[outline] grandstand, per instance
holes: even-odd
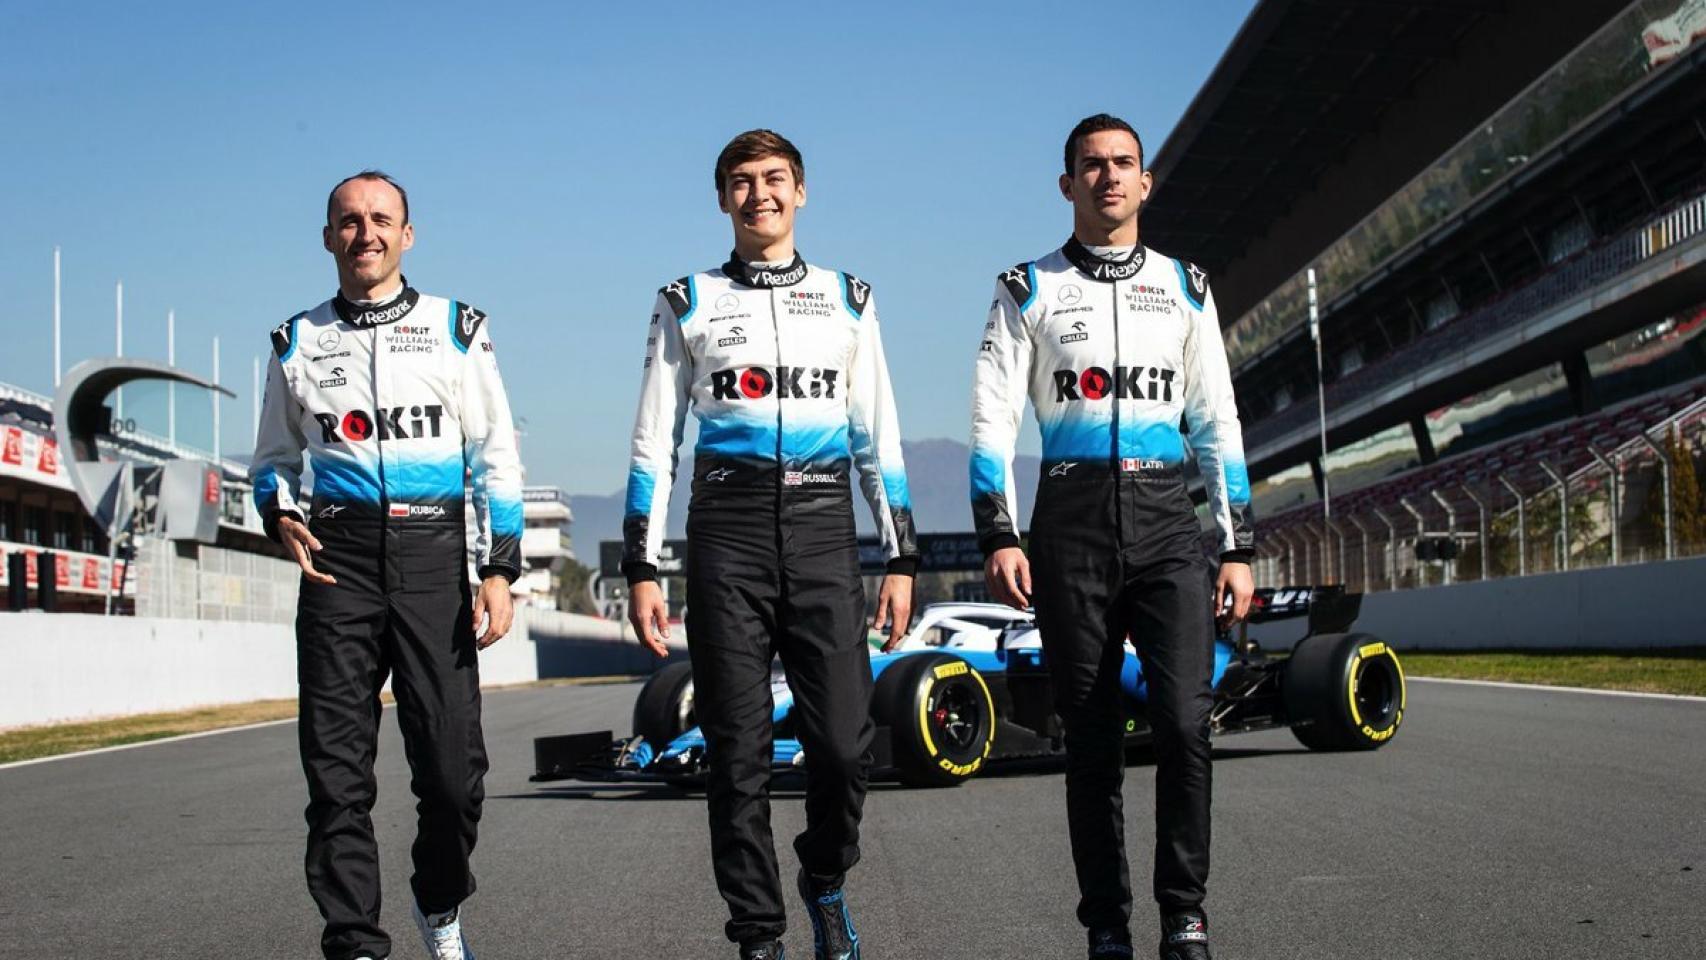
[[[1706,412],[1706,5],[1699,0],[1360,4],[1262,0],[1151,164],[1158,181],[1143,218],[1146,242],[1204,265],[1211,272],[1240,404],[1265,582],[1343,581],[1372,591],[1706,552],[1698,533],[1668,515],[1699,493],[1664,492],[1670,473],[1692,477]],[[1309,330],[1307,270],[1319,277],[1322,372]]]

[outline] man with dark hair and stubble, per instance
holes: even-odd
[[[1080,892],[1077,916],[1087,929],[1091,958],[1131,958],[1131,896],[1122,801],[1124,758],[1121,673],[1128,635],[1141,659],[1157,760],[1154,893],[1160,909],[1162,960],[1208,960],[1208,931],[1203,906],[1209,865],[1211,780],[1209,732],[1214,632],[1246,616],[1252,593],[1253,521],[1238,418],[1217,316],[1205,273],[1198,266],[1144,249],[1139,236],[1139,211],[1153,184],[1135,130],[1103,113],[1081,121],[1068,136],[1059,190],[1074,209],[1073,233],[1062,248],[999,275],[976,366],[970,475],[973,508],[991,594],[1018,608],[1033,604],[1064,730],[1069,834]],[[1033,405],[1042,438],[1042,461],[1027,553],[1020,545],[1012,459],[1027,396]],[[1186,455],[1196,459],[1217,533],[1217,564],[1204,555],[1200,523],[1185,485]]]
[[[386,174],[368,170],[339,182],[329,196],[322,245],[334,257],[340,282],[336,296],[274,328],[265,395],[250,477],[267,534],[287,548],[303,571],[296,624],[300,689],[299,745],[308,786],[307,884],[325,922],[321,945],[327,960],[381,960],[392,945],[380,922],[380,872],[370,812],[377,796],[373,769],[383,686],[390,677],[419,815],[411,878],[413,917],[432,960],[473,960],[461,927],[460,905],[476,888],[468,865],[480,817],[487,760],[481,731],[478,651],[502,638],[513,622],[510,585],[520,573],[521,477],[514,427],[484,314],[468,304],[418,293],[400,272],[402,255],[415,241],[405,191]],[[464,501],[474,505],[476,590],[469,583]],[[313,472],[312,496],[302,495],[303,454]]]
[[[782,889],[770,825],[768,793],[773,761],[771,663],[779,655],[791,690],[806,774],[805,829],[793,843],[800,862],[796,882],[811,921],[817,960],[859,960],[860,946],[842,888],[847,872],[859,859],[858,832],[870,763],[872,678],[851,489],[856,482],[874,514],[887,564],[872,628],[888,627],[888,649],[899,643],[909,623],[917,555],[896,412],[870,286],[852,275],[807,264],[794,247],[795,213],[807,200],[799,150],[773,131],[753,130],[735,137],[718,156],[714,172],[719,208],[731,219],[735,251],[721,267],[680,278],[660,289],[651,317],[627,491],[623,569],[631,587],[630,619],[644,644],[663,657],[670,624],[656,569],[684,421],[690,407],[700,422],[687,524],[687,626],[696,718],[707,743],[709,813],[714,874],[732,915],[724,930],[746,960],[782,960],[785,923]]]

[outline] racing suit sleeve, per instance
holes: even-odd
[[[1004,282],[998,280],[976,363],[973,388],[970,475],[971,503],[978,543],[985,555],[1003,548],[1020,545],[1016,512],[1018,503],[1012,465],[1026,402],[1033,345],[1021,308]]]
[[[289,516],[304,522],[304,511],[300,504],[303,457],[307,444],[301,429],[302,408],[290,388],[277,351],[269,359],[267,378],[253,455],[248,473],[256,507],[268,537],[276,542],[279,538],[277,524],[280,517]],[[295,320],[290,322],[292,342]]]
[[[641,389],[632,440],[623,529],[624,543],[622,569],[629,584],[657,579],[657,562],[666,527],[668,502],[674,478],[689,399],[692,369],[677,311],[661,290],[651,317]]]
[[[1189,272],[1181,265],[1180,269],[1187,323],[1184,350],[1185,381],[1184,406],[1187,439],[1203,479],[1209,509],[1218,533],[1219,552],[1222,560],[1249,563],[1254,553],[1254,522],[1239,418],[1217,313],[1205,275],[1192,264]]]
[[[867,294],[849,377],[848,404],[850,447],[864,496],[870,505],[887,561],[887,573],[916,575],[918,564],[918,548],[901,445],[898,414],[881,339],[875,301]]]
[[[476,532],[474,547],[475,565],[481,579],[499,575],[513,583],[521,574],[521,541],[523,534],[522,469],[512,415],[493,349],[488,323],[480,323],[467,344],[460,398],[464,461],[471,474],[471,497],[475,515]],[[472,308],[459,303],[452,308],[484,318]]]

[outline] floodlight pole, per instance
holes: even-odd
[[[1526,576],[1526,533],[1525,510],[1526,496],[1503,474],[1499,474],[1496,478],[1500,484],[1510,491],[1517,501],[1517,534],[1519,550],[1519,576]]]
[[[1398,502],[1416,521],[1417,537],[1417,586],[1426,586],[1425,571],[1421,564],[1421,559],[1419,555],[1419,544],[1426,535],[1424,518],[1418,509],[1413,506],[1406,498],[1401,497]]]
[[[1387,571],[1388,589],[1396,590],[1397,560],[1396,528],[1389,517],[1379,508],[1374,508],[1372,512],[1386,525],[1388,533],[1388,541],[1387,548],[1389,566]]]
[[[1331,518],[1327,431],[1325,415],[1324,365],[1323,361],[1316,276],[1315,270],[1312,266],[1307,272],[1310,335],[1313,342],[1317,372],[1318,415],[1320,450],[1320,470],[1324,528],[1331,528]]]

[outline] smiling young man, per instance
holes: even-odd
[[[515,434],[484,314],[465,303],[420,294],[402,277],[401,258],[415,241],[405,191],[382,172],[365,171],[339,183],[329,195],[323,245],[337,263],[337,296],[277,327],[250,479],[266,531],[289,549],[302,570],[297,622],[300,695],[299,744],[309,789],[306,880],[325,921],[321,947],[328,960],[386,957],[392,945],[380,922],[380,875],[370,812],[377,792],[373,771],[383,683],[390,676],[419,810],[412,881],[414,919],[433,960],[473,960],[460,926],[459,905],[475,890],[469,863],[481,810],[487,761],[481,730],[477,650],[501,639],[512,623],[510,584],[519,574],[522,510]],[[481,582],[470,595],[464,501],[471,498],[476,519],[475,562]],[[303,453],[314,475],[311,499],[302,499]],[[472,497],[465,497],[465,476],[472,475]]]
[[[631,585],[630,619],[643,642],[663,657],[670,624],[655,569],[685,418],[690,406],[700,422],[687,524],[687,636],[693,671],[695,713],[707,743],[709,816],[715,877],[732,915],[725,931],[747,960],[781,959],[785,910],[767,803],[772,764],[771,661],[780,656],[792,694],[806,771],[806,827],[794,844],[801,866],[796,880],[812,923],[818,960],[858,960],[859,944],[841,885],[859,856],[858,836],[873,730],[868,709],[872,683],[850,486],[857,481],[874,514],[888,563],[872,628],[887,624],[889,646],[900,642],[910,618],[916,548],[897,420],[870,286],[854,276],[807,264],[794,248],[795,215],[806,203],[804,165],[796,147],[772,131],[754,129],[731,140],[713,169],[719,205],[733,225],[734,253],[722,267],[678,279],[661,289],[652,314],[627,492],[624,571]]]
[[[1122,667],[1128,635],[1141,658],[1157,758],[1154,894],[1161,910],[1162,960],[1206,960],[1209,954],[1203,903],[1210,861],[1210,715],[1215,617],[1228,625],[1247,614],[1251,593],[1252,517],[1238,418],[1214,304],[1202,269],[1142,247],[1138,213],[1152,186],[1136,132],[1120,119],[1099,114],[1079,122],[1067,139],[1060,193],[1074,206],[1074,232],[1063,247],[1037,261],[1019,264],[1000,275],[976,366],[971,474],[973,508],[991,592],[1014,607],[1033,602],[1065,734],[1068,828],[1081,896],[1077,916],[1088,929],[1090,957],[1131,957],[1131,895],[1121,791],[1124,776]],[[1020,546],[1011,458],[1028,396],[1042,434],[1042,466],[1027,554]],[[1204,557],[1200,524],[1184,483],[1187,448],[1199,467],[1218,534],[1218,571]]]

